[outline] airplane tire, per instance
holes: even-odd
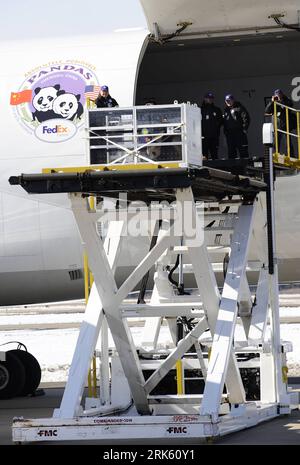
[[[0,362],[0,399],[8,399],[19,395],[23,388],[25,383],[25,369],[23,365],[17,356],[9,351],[6,354],[6,360]]]
[[[14,349],[9,352],[14,354],[19,360],[23,365],[25,370],[25,379],[24,386],[18,396],[26,396],[30,394],[34,394],[34,393],[39,385],[41,378],[41,369],[39,363],[35,357],[30,353],[26,351],[18,349]]]

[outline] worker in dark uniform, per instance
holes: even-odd
[[[201,106],[202,122],[202,151],[203,155],[206,159],[210,159],[215,160],[218,156],[219,141],[221,124],[223,124],[222,111],[214,103],[214,96],[212,92],[208,92],[204,97],[203,102]]]
[[[267,105],[265,109],[265,115],[269,116],[274,114],[274,101],[276,101],[283,105],[293,108],[294,106],[292,100],[287,97],[282,91],[281,89],[276,89],[273,95],[271,101]],[[276,110],[277,114],[277,128],[286,131],[287,129],[286,112],[286,108],[282,107],[278,105]],[[288,110],[289,126],[289,132],[296,128],[296,116],[295,112]],[[283,141],[287,142],[287,135],[281,132],[278,132],[278,149],[279,153]],[[294,156],[294,151],[292,141],[290,136],[288,136],[290,145],[290,155]]]
[[[150,106],[155,105],[157,104],[155,99],[153,98],[149,98],[144,100],[144,105]]]
[[[110,96],[108,86],[104,85],[102,86],[101,86],[99,94],[96,100],[95,101],[97,108],[115,107],[119,106],[116,100]]]
[[[250,117],[248,112],[244,106],[240,102],[236,101],[232,94],[225,95],[225,107],[223,116],[224,128],[224,132],[227,140],[228,152],[228,159],[239,158],[249,158],[247,131],[250,124]]]

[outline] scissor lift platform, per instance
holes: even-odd
[[[189,168],[174,167],[164,163],[164,165],[146,165],[142,166],[128,165],[121,167],[106,167],[106,169],[95,166],[64,168],[57,168],[41,174],[24,174],[10,177],[10,184],[20,185],[29,193],[34,194],[57,193],[82,193],[88,195],[110,196],[115,197],[121,192],[126,192],[129,200],[174,200],[176,196],[175,189],[192,187],[195,201],[221,200],[227,196],[237,195],[252,199],[261,191],[265,191],[266,185],[263,181],[243,175],[233,174],[227,171],[209,167]]]
[[[273,187],[272,169],[265,178],[265,182],[251,177],[209,167],[194,167],[171,163],[142,163],[46,169],[43,174],[32,174],[10,177],[10,184],[22,186],[29,194],[69,193],[72,209],[89,261],[94,280],[81,327],[61,404],[51,419],[13,419],[13,438],[15,442],[92,439],[102,442],[125,439],[134,442],[138,437],[146,442],[157,438],[203,440],[252,426],[281,414],[287,414],[297,402],[287,388],[286,367],[286,353],[291,346],[280,341],[277,264],[275,258]],[[114,277],[121,251],[126,245],[129,222],[134,215],[136,223],[145,221],[144,212],[150,220],[148,227],[153,236],[149,250],[119,288]],[[236,354],[240,351],[259,353],[260,386],[258,400],[247,400]],[[100,398],[88,400],[84,411],[81,402],[88,371],[101,332],[100,366]],[[122,197],[119,207],[124,214],[111,224],[104,242],[97,232],[97,222],[102,220],[105,214],[102,197],[118,198],[120,193],[126,194],[126,203]],[[187,357],[192,347],[205,389],[196,394],[185,394],[185,365],[192,363]],[[180,282],[184,275],[183,257],[194,274],[196,285],[195,296],[188,295],[169,278],[175,262],[179,262]],[[150,376],[145,376],[145,356],[155,356],[162,319],[167,322],[172,344],[165,348],[164,357],[156,358]],[[155,268],[153,289],[149,301],[141,294],[136,304],[126,302],[127,296],[138,286],[143,288],[149,269]],[[258,251],[256,298],[251,295],[247,277],[250,243]],[[213,267],[213,254],[221,251],[227,257],[223,289],[219,291]],[[137,347],[128,324],[128,318],[146,316],[142,345]],[[176,366],[177,394],[155,394],[155,389]],[[187,320],[185,332],[179,336],[176,324],[181,317]],[[111,331],[115,348],[113,354],[108,346],[107,328]],[[128,201],[144,201],[143,206],[132,211]],[[227,244],[216,244],[213,238],[220,234],[227,238]],[[90,195],[99,199],[92,207],[88,200]],[[238,323],[242,329],[241,336],[237,337],[236,330]],[[210,334],[209,343],[205,336],[208,330]]]

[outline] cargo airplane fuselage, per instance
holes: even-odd
[[[189,101],[201,105],[203,94],[208,91],[214,91],[217,105],[222,107],[225,93],[231,92],[246,106],[252,118],[249,134],[251,155],[262,153],[261,132],[265,102],[275,88],[283,88],[288,95],[294,90],[296,77],[300,75],[298,55],[300,37],[297,31],[283,28],[275,24],[271,16],[282,11],[280,0],[272,2],[252,0],[251,7],[243,1],[237,11],[234,0],[213,2],[186,0],[143,0],[129,3],[140,11],[139,24],[124,16],[122,28],[116,28],[117,20],[114,16],[123,2],[113,0],[108,6],[105,2],[105,15],[100,16],[101,1],[90,1],[89,11],[99,12],[98,29],[90,24],[88,11],[82,10],[81,31],[63,33],[63,21],[57,16],[56,28],[62,32],[53,37],[51,21],[46,22],[42,37],[38,38],[31,34],[18,38],[2,39],[0,47],[1,65],[0,152],[1,162],[0,185],[0,305],[7,305],[83,298],[82,245],[66,194],[29,195],[19,187],[9,185],[8,178],[12,175],[41,172],[42,168],[86,165],[87,159],[84,124],[88,98],[92,98],[102,84],[109,85],[111,93],[121,107],[142,104],[150,97],[163,104]],[[300,281],[300,179],[297,175],[278,178],[276,185],[277,240],[280,280],[284,282]],[[129,245],[123,246],[116,279],[121,282],[149,246],[149,238],[145,237],[138,241],[129,239]],[[298,22],[297,2],[289,0],[284,6],[284,23],[293,24]],[[38,25],[38,11],[33,9],[31,13],[32,25]],[[220,155],[227,153],[224,138],[220,138]],[[79,13],[72,9],[68,13],[72,22]],[[111,17],[111,28],[107,27],[107,17]]]

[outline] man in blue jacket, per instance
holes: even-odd
[[[108,86],[104,85],[103,85],[100,90],[100,92],[95,102],[97,108],[113,107],[117,107],[118,105],[117,101],[113,98],[110,95]]]

